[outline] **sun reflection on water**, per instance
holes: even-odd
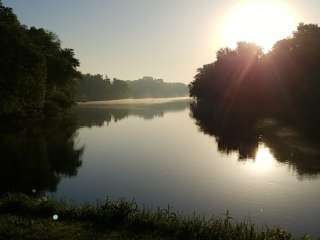
[[[274,165],[275,161],[275,158],[272,153],[270,149],[264,144],[259,144],[258,148],[256,152],[255,159],[249,163],[250,168],[254,169],[253,170],[261,172],[262,170],[263,172],[266,171],[271,170]]]

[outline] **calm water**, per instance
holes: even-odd
[[[38,192],[47,192],[57,198],[70,199],[75,202],[94,202],[107,196],[116,199],[120,198],[135,199],[139,204],[149,207],[171,207],[186,214],[191,214],[195,211],[206,216],[222,216],[228,209],[237,220],[245,219],[262,225],[281,226],[297,234],[309,233],[320,237],[320,208],[319,204],[320,194],[320,161],[317,145],[307,140],[300,133],[271,119],[262,121],[260,128],[266,132],[253,137],[250,131],[245,132],[249,135],[213,134],[205,124],[192,116],[188,100],[164,103],[119,105],[77,107],[76,112],[77,118],[73,125],[62,123],[54,128],[37,129],[20,131],[18,137],[5,132],[1,139],[5,158],[1,174],[1,191],[31,191],[36,188]],[[236,139],[240,136],[246,139]]]

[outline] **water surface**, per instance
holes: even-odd
[[[218,129],[207,125],[190,110],[190,100],[185,100],[146,104],[110,104],[106,106],[80,106],[76,108],[76,117],[74,127],[66,128],[66,124],[51,130],[47,127],[45,132],[33,130],[33,139],[29,137],[30,133],[20,133],[18,142],[8,134],[2,136],[2,144],[5,148],[4,157],[13,159],[14,163],[5,160],[2,175],[2,191],[12,190],[29,191],[36,188],[38,192],[47,192],[57,198],[69,199],[77,203],[94,202],[107,196],[114,199],[123,198],[134,199],[140,204],[147,207],[170,207],[186,214],[191,214],[195,211],[206,216],[222,216],[228,209],[236,220],[249,220],[260,225],[281,226],[297,234],[311,233],[316,236],[320,236],[319,222],[320,214],[319,200],[320,196],[320,165],[317,144],[306,140],[300,133],[273,120],[268,119],[261,122],[260,129],[264,129],[264,134],[248,131],[242,134],[243,129],[231,128],[233,133],[220,133]]]

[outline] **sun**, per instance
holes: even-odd
[[[251,1],[243,2],[234,8],[227,20],[224,30],[224,42],[230,47],[235,47],[237,42],[242,41],[251,42],[255,43],[263,48],[265,52],[270,50],[274,44],[279,40],[288,37],[296,27],[295,15],[291,8],[283,2],[270,0],[266,1],[260,1]]]

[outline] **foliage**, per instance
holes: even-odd
[[[107,96],[107,89],[110,87],[111,83],[107,76],[105,78],[101,75],[99,74],[95,75],[87,74],[83,74],[79,80],[78,84],[77,85],[77,99],[80,100],[84,100],[88,99],[93,100],[105,99]]]
[[[187,90],[188,90],[186,85],[182,83],[169,83],[165,82],[161,79],[155,79],[151,77],[143,77],[143,78],[133,81],[127,81],[127,83],[129,87],[129,93],[131,98],[137,98],[160,97],[179,97],[186,96],[188,92]]]
[[[187,85],[180,83],[166,83],[161,79],[154,79],[151,77],[145,77],[141,79],[132,81],[127,81],[116,79],[116,78],[111,81],[106,75],[105,79],[101,74],[94,75],[88,74],[84,74],[80,79],[77,88],[77,99],[80,101],[85,101],[108,100],[114,99],[135,98],[162,97],[174,97],[183,96],[187,95]]]
[[[277,42],[269,53],[263,54],[261,48],[253,44],[247,43],[238,43],[238,47],[234,49],[225,48],[218,51],[215,62],[205,65],[199,69],[194,81],[189,85],[190,95],[198,101],[203,101],[210,105],[214,105],[221,108],[224,112],[237,111],[237,109],[245,114],[250,113],[268,115],[281,112],[293,116],[293,114],[300,115],[307,117],[320,117],[320,109],[314,107],[310,108],[309,106],[316,106],[320,99],[320,73],[319,69],[320,65],[320,29],[318,25],[310,24],[300,24],[291,37]]]
[[[0,60],[0,116],[14,115],[15,116],[27,116],[49,112],[54,114],[58,111],[67,108],[72,104],[74,96],[74,90],[75,78],[79,75],[75,68],[80,65],[78,60],[74,58],[74,53],[72,49],[65,49],[61,48],[61,43],[56,35],[43,29],[38,29],[34,27],[29,28],[21,24],[11,9],[4,6],[0,3],[0,49],[1,53]]]
[[[56,228],[60,229],[65,235],[69,232],[75,232],[76,228],[81,234],[74,235],[72,239],[110,239],[111,236],[119,236],[114,239],[181,239],[185,240],[192,239],[213,239],[232,240],[236,239],[243,240],[293,240],[294,238],[291,234],[281,229],[276,228],[259,230],[253,225],[247,222],[242,222],[238,223],[233,221],[228,212],[224,218],[211,219],[207,220],[198,216],[188,217],[183,217],[175,213],[169,209],[160,209],[153,211],[138,208],[136,203],[122,200],[116,201],[107,200],[95,206],[87,205],[76,207],[49,199],[40,199],[24,196],[26,195],[8,195],[1,198],[0,203],[0,212],[2,216],[6,216],[6,219],[0,218],[0,237],[15,239],[24,232],[24,239],[30,239],[30,236],[36,237],[48,230],[49,239],[56,239],[61,233],[53,231]],[[57,222],[51,219],[54,215],[58,216]],[[28,231],[31,228],[36,232]],[[310,239],[307,235],[304,239]],[[107,234],[109,238],[104,238]],[[65,230],[69,227],[69,231]]]
[[[258,146],[262,142],[271,148],[275,157],[280,161],[284,161],[295,169],[300,177],[309,176],[307,177],[317,176],[320,172],[319,163],[319,140],[320,132],[318,126],[320,118],[320,110],[317,106],[320,100],[320,26],[313,24],[305,24],[301,23],[291,37],[281,40],[275,44],[271,51],[264,54],[258,46],[248,43],[239,43],[236,49],[225,48],[218,51],[215,62],[205,65],[199,69],[194,81],[189,85],[191,95],[195,100],[191,107],[191,113],[200,129],[204,132],[215,137],[220,152],[237,152],[240,160],[254,159]]]

